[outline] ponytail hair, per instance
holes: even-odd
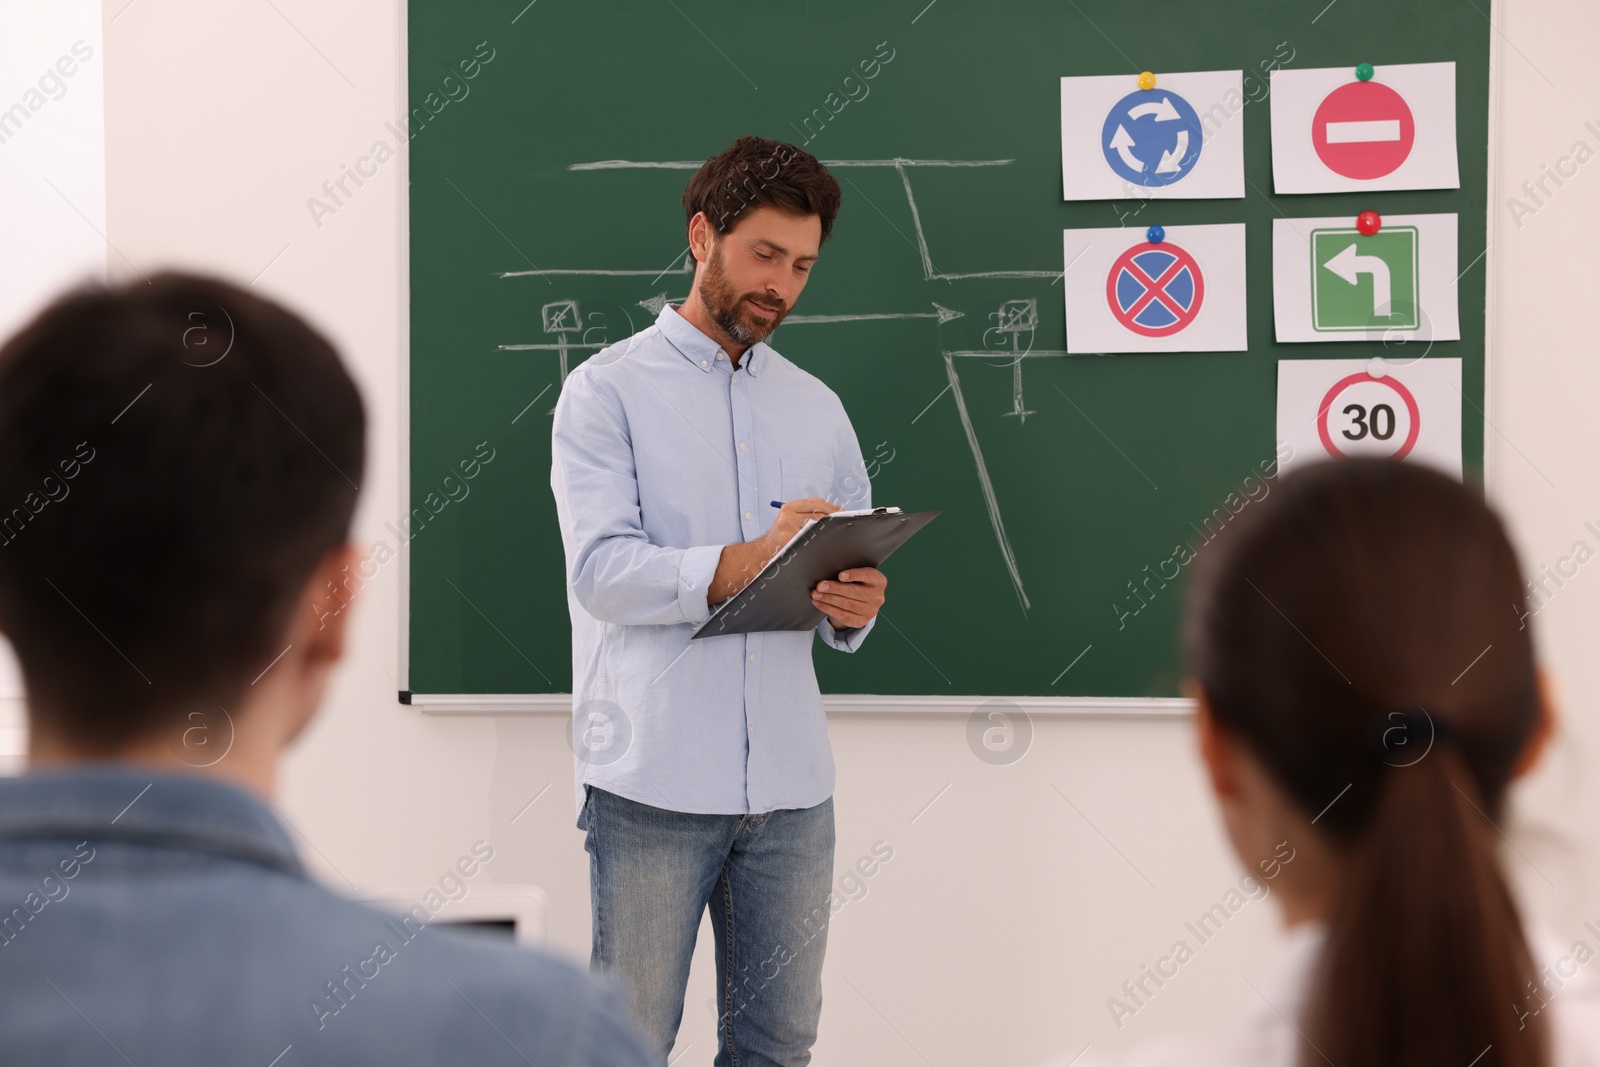
[[[1482,814],[1483,800],[1467,760],[1454,745],[1436,743],[1425,759],[1388,771],[1366,828],[1358,837],[1333,914],[1306,1029],[1334,1064],[1466,1064],[1534,1067],[1548,1062],[1543,1027],[1527,1027],[1518,1008],[1526,998],[1524,982],[1537,978],[1518,915],[1495,854],[1494,831]],[[1321,1057],[1309,1050],[1306,1064]]]
[[[1549,1039],[1544,1018],[1522,1008],[1538,975],[1497,852],[1506,787],[1539,722],[1540,703],[1521,574],[1504,528],[1476,491],[1426,467],[1393,461],[1349,459],[1313,465],[1281,479],[1274,494],[1238,520],[1209,556],[1200,552],[1184,625],[1189,672],[1205,693],[1218,726],[1245,744],[1331,845],[1340,866],[1327,938],[1298,1027],[1306,1039],[1302,1064],[1380,1067],[1548,1067]]]

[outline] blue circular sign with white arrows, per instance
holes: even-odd
[[[1195,166],[1203,147],[1204,133],[1195,109],[1181,96],[1168,90],[1136,90],[1118,101],[1106,118],[1101,141],[1106,161],[1116,174],[1133,184],[1148,187],[1169,185],[1184,178]]]

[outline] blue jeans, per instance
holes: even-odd
[[[591,967],[614,975],[627,990],[647,1042],[665,1064],[681,1022],[687,979],[702,913],[710,905],[720,1005],[716,1067],[803,1067],[810,1061],[821,1009],[821,972],[826,944],[835,835],[832,798],[808,809],[781,809],[761,814],[703,815],[652,807],[588,785],[585,800],[586,850],[590,856],[593,939]]]

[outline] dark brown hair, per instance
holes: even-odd
[[[754,136],[741,136],[719,155],[708,159],[690,181],[681,199],[688,220],[703,211],[718,235],[730,232],[746,208],[765,205],[800,216],[817,215],[821,223],[821,242],[826,243],[841,202],[841,189],[830,173],[814,156],[791,144]]]
[[[0,625],[17,650],[34,720],[88,751],[107,752],[160,731],[189,709],[232,708],[249,684],[283,651],[277,644],[315,564],[346,537],[364,469],[365,414],[358,390],[327,339],[286,308],[233,285],[192,275],[166,273],[114,287],[88,286],[59,298],[0,348]]]
[[[1322,462],[1287,475],[1198,562],[1184,626],[1189,672],[1205,691],[1219,727],[1243,742],[1333,846],[1341,861],[1338,897],[1302,1029],[1310,1043],[1302,1062],[1379,1067],[1464,1066],[1485,1051],[1479,1067],[1532,1067],[1546,1062],[1548,1044],[1542,1016],[1517,1018],[1537,972],[1494,848],[1507,785],[1539,722],[1540,705],[1521,574],[1505,529],[1478,492],[1426,467],[1386,459]]]

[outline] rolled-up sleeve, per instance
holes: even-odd
[[[618,399],[608,387],[580,368],[567,378],[553,417],[551,482],[563,544],[568,582],[579,604],[595,619],[614,624],[671,624],[704,622],[711,610],[706,595],[724,546],[669,547],[652,544],[642,527],[637,474],[626,417]]]

